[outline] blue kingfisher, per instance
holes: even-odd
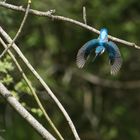
[[[76,62],[78,67],[80,68],[84,68],[82,67],[84,66],[86,61],[89,57],[89,56],[94,49],[95,49],[95,55],[94,60],[99,56],[104,53],[105,49],[107,52],[109,57],[109,61],[111,66],[111,73],[112,75],[116,75],[120,69],[122,64],[122,59],[121,54],[118,47],[117,46],[114,42],[110,41],[108,41],[108,33],[107,29],[103,28],[100,30],[100,34],[98,38],[99,39],[93,39],[84,44],[79,50],[77,54],[77,58]]]

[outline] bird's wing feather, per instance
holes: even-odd
[[[117,46],[114,42],[110,41],[106,43],[108,44],[107,45],[106,49],[109,54],[109,58],[111,67],[111,74],[113,75],[117,74],[121,67],[122,63],[122,59],[121,54],[118,47]]]
[[[93,49],[97,47],[99,44],[99,40],[97,39],[93,39],[89,41],[82,46],[79,50],[77,54],[76,62],[78,67],[80,68],[84,68],[83,67],[85,63],[88,58],[89,54],[91,53]]]

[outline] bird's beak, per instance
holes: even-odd
[[[95,57],[93,58],[92,62],[96,61],[95,60],[99,55],[99,53],[96,53]]]

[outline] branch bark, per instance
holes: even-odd
[[[15,36],[12,41],[8,46],[2,53],[0,56],[1,59],[3,55],[4,57],[4,55],[7,51],[13,44],[16,40],[21,32],[26,21],[28,15],[31,2],[31,0],[28,0],[27,7],[25,13],[25,14],[19,28]]]
[[[44,139],[49,140],[56,140],[50,132],[49,132],[35,119],[22,105],[17,101],[15,97],[12,96],[12,95],[5,86],[1,83],[0,84],[0,93],[13,108],[18,112],[21,116],[22,117],[38,132]]]
[[[44,115],[46,119],[52,128],[58,136],[60,139],[60,140],[64,140],[64,139],[58,130],[55,126],[51,119],[44,108],[34,89],[30,81],[27,77],[20,65],[17,61],[15,57],[11,51],[9,50],[7,50],[8,53],[17,67],[22,76],[30,90],[35,99],[37,103]],[[3,41],[1,37],[0,38],[0,42],[6,50],[7,46],[4,41]]]
[[[86,29],[96,33],[99,34],[99,30],[96,29],[90,26],[76,20],[62,16],[56,15],[52,15],[55,11],[56,10],[52,10],[45,12],[31,9],[30,8],[29,13],[39,16],[43,16],[56,20],[64,21],[72,23],[82,27]],[[132,47],[136,47],[134,48],[140,49],[140,46],[136,45],[135,43],[123,40],[110,35],[107,37],[113,41],[126,45]],[[18,6],[6,3],[7,2],[0,2],[0,6],[10,9],[17,11],[24,12],[25,12],[26,9],[21,6]]]
[[[69,125],[74,136],[76,140],[80,140],[80,138],[72,121],[68,114],[60,102],[49,87],[45,82],[36,71],[29,62],[23,54],[15,43],[12,46],[12,47],[18,55],[23,61],[29,69],[34,75],[42,85],[44,88],[48,93],[53,100],[59,108],[66,119]],[[8,34],[3,30],[1,26],[0,27],[0,33],[7,42],[10,43],[12,42],[12,40]]]

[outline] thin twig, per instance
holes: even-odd
[[[37,103],[43,113],[45,117],[49,123],[50,125],[56,133],[60,139],[60,140],[64,140],[64,139],[61,135],[60,133],[55,126],[51,120],[49,116],[45,110],[42,104],[41,103],[41,102],[38,97],[33,87],[32,86],[31,82],[30,81],[25,74],[23,70],[17,61],[15,57],[11,51],[9,50],[7,51],[10,56],[17,67],[19,71],[23,77],[23,78],[28,86]],[[4,47],[6,50],[7,46],[3,40],[2,39],[1,37],[0,40],[0,42]]]
[[[49,133],[51,132],[49,132],[35,119],[22,105],[17,101],[15,97],[12,96],[12,95],[5,86],[1,83],[0,84],[0,93],[13,108],[27,121],[45,140],[56,140],[52,134]]]
[[[0,2],[0,6],[10,9],[21,12],[25,12],[27,10],[21,6],[18,6],[6,3],[7,2]],[[55,13],[55,10],[54,9],[52,10],[47,11],[43,12],[37,10],[29,9],[29,13],[34,15],[41,16],[47,16],[51,15]]]
[[[83,19],[85,24],[87,24],[86,12],[86,8],[87,7],[83,6]]]
[[[35,70],[23,54],[15,43],[12,46],[13,48],[19,56],[30,70],[39,81],[48,93],[53,100],[57,105],[66,119],[69,125],[74,136],[76,140],[80,140],[79,136],[73,123],[71,119],[66,111],[60,102],[54,94],[49,87],[41,77]],[[10,42],[11,44],[12,40],[8,34],[3,30],[1,26],[0,27],[0,32],[1,34],[9,44]]]
[[[0,59],[4,56],[7,51],[13,44],[16,40],[21,32],[26,21],[28,15],[31,2],[31,0],[28,0],[28,2],[25,14],[23,19],[17,32],[14,38],[10,44],[8,46],[2,53],[0,56]]]
[[[76,20],[62,16],[52,15],[55,11],[56,10],[52,10],[45,12],[31,9],[30,8],[29,13],[39,16],[43,16],[48,17],[52,19],[58,20],[65,21],[75,24],[89,30],[98,34],[100,33],[99,30],[96,29],[90,26]],[[136,47],[134,48],[140,49],[140,46],[139,46],[134,43],[130,42],[114,37],[110,35],[107,37],[113,41],[126,45],[132,47]],[[10,9],[17,11],[25,12],[25,8],[21,7],[22,6],[17,6],[3,2],[0,2],[0,6]]]

